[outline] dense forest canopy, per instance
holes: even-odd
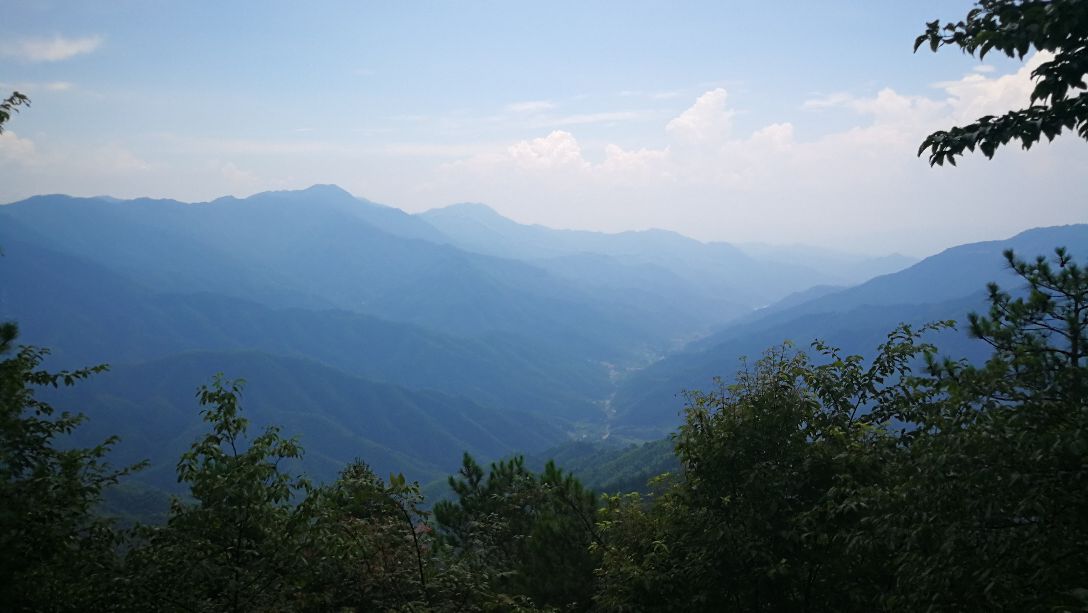
[[[57,440],[81,421],[34,398],[36,387],[74,384],[99,369],[54,373],[39,370],[44,351],[26,348],[13,352],[10,326],[0,369],[3,386],[3,535],[8,552],[3,598],[15,610],[383,610],[424,608],[436,610],[666,610],[1046,610],[1084,606],[1088,543],[1083,518],[1088,515],[1088,406],[1088,274],[1063,248],[1051,258],[1025,262],[1008,253],[1008,264],[1029,287],[1025,294],[990,286],[990,312],[970,317],[970,332],[994,350],[983,366],[944,358],[922,336],[951,322],[894,330],[871,362],[817,342],[812,356],[789,347],[772,350],[718,390],[691,393],[685,421],[673,439],[680,470],[656,478],[652,493],[597,497],[552,463],[536,474],[519,457],[483,468],[466,454],[460,474],[449,479],[456,497],[425,511],[418,487],[396,474],[383,481],[362,460],[346,467],[336,481],[320,486],[292,473],[289,461],[302,455],[302,447],[273,428],[251,436],[241,408],[242,384],[217,378],[197,395],[208,430],[177,463],[177,477],[190,493],[172,504],[165,524],[121,527],[96,512],[104,489],[138,466],[117,470],[105,463],[111,440],[89,449],[59,449]]]

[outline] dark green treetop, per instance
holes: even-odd
[[[466,452],[460,473],[448,481],[458,499],[438,502],[434,508],[436,522],[444,538],[453,548],[457,559],[473,561],[474,573],[487,577],[492,591],[508,600],[505,606],[514,608],[553,607],[569,610],[586,610],[590,606],[593,589],[593,573],[599,561],[597,553],[589,549],[599,540],[596,523],[597,502],[594,494],[550,461],[539,475],[527,469],[521,456],[494,463],[487,472]]]

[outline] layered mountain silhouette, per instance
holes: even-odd
[[[818,336],[851,351],[871,350],[897,322],[957,318],[981,304],[985,282],[1007,280],[1000,253],[1006,246],[1028,255],[1088,245],[1087,226],[1037,229],[1005,241],[957,247],[917,263],[901,256],[874,258],[809,248],[705,243],[662,230],[608,234],[519,224],[480,204],[460,204],[415,215],[354,197],[333,185],[192,204],[166,200],[40,196],[0,207],[0,319],[19,321],[23,342],[52,348],[51,368],[108,362],[112,370],[95,381],[56,393],[59,405],[89,414],[88,440],[113,432],[123,436],[117,453],[126,461],[149,457],[154,468],[140,478],[159,487],[170,484],[172,467],[155,460],[176,457],[200,428],[194,390],[218,372],[249,381],[242,403],[257,425],[279,423],[308,449],[305,469],[324,479],[357,455],[381,469],[405,470],[413,479],[432,479],[456,468],[462,450],[490,459],[518,451],[598,457],[562,448],[565,441],[591,445],[654,439],[678,423],[679,390],[706,386],[714,375],[731,376],[739,355],[757,356],[764,348],[790,338],[802,346]]]
[[[1024,283],[1006,267],[1003,251],[1010,249],[1023,258],[1052,255],[1056,246],[1068,247],[1081,261],[1088,252],[1088,224],[1032,229],[1005,240],[975,243],[953,247],[898,272],[877,277],[849,288],[817,287],[785,299],[780,303],[754,312],[626,379],[616,395],[617,421],[639,436],[668,431],[678,424],[684,404],[682,390],[707,389],[718,376],[729,380],[742,365],[741,358],[758,359],[766,349],[790,342],[803,351],[817,338],[839,348],[846,354],[871,355],[897,325],[907,323],[917,327],[930,322],[956,320],[958,329],[945,331],[931,338],[948,358],[980,360],[989,355],[989,347],[968,337],[966,331],[967,313],[986,311],[987,284],[994,281],[1008,291],[1021,290]]]

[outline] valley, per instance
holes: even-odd
[[[680,423],[684,390],[704,389],[771,347],[791,340],[800,351],[818,337],[849,351],[870,352],[897,323],[963,318],[984,303],[979,290],[989,279],[1001,280],[1000,250],[1037,253],[1054,244],[1088,245],[1086,226],[1034,230],[1007,240],[955,248],[916,263],[903,256],[866,258],[812,250],[704,243],[662,230],[608,234],[520,225],[481,205],[457,205],[414,215],[364,200],[331,185],[197,203],[42,196],[0,207],[1,262],[0,318],[20,321],[23,342],[51,348],[50,364],[61,369],[108,362],[112,369],[87,385],[57,393],[58,401],[90,415],[81,442],[119,433],[118,458],[127,461],[151,460],[153,468],[137,478],[169,490],[172,467],[158,459],[178,454],[199,424],[191,393],[214,374],[246,379],[255,424],[288,424],[310,451],[305,470],[328,480],[355,454],[362,454],[380,471],[400,470],[425,483],[445,478],[462,450],[490,460],[520,452],[532,454],[581,441],[616,447],[662,439]],[[982,354],[951,332],[941,344],[969,357]]]

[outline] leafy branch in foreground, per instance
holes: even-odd
[[[113,469],[105,459],[117,440],[114,436],[90,448],[72,447],[64,441],[84,420],[84,415],[58,411],[35,395],[42,388],[70,386],[106,369],[106,365],[71,371],[49,372],[38,368],[49,351],[31,347],[21,347],[10,357],[0,362],[0,551],[0,600],[8,610],[101,610],[110,597],[100,587],[118,574],[118,563],[114,551],[121,538],[110,521],[96,514],[103,490],[142,465]],[[11,352],[16,330],[13,323],[0,326],[0,355]]]
[[[26,96],[17,91],[15,91],[0,103],[0,134],[2,134],[4,129],[4,125],[10,119],[12,114],[19,111],[19,106],[30,106],[30,99]]]
[[[944,46],[957,46],[965,53],[983,58],[992,51],[1021,59],[1032,49],[1049,54],[1030,74],[1036,82],[1027,108],[1011,111],[999,116],[987,115],[970,124],[931,133],[923,142],[918,151],[919,157],[928,150],[930,165],[956,164],[956,157],[977,148],[988,158],[992,158],[997,148],[1017,139],[1026,150],[1044,137],[1049,141],[1066,130],[1072,130],[1088,141],[1088,94],[1085,78],[1088,73],[1088,3],[1081,0],[980,0],[963,21],[942,25],[938,19],[928,23],[926,31],[915,40],[915,51],[925,44],[934,52]]]

